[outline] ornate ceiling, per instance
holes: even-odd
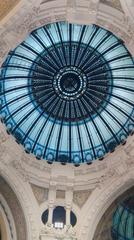
[[[133,25],[129,18],[125,7],[122,3],[122,1],[120,1],[123,7],[123,12],[117,10],[117,7],[115,10],[115,6],[119,6],[119,0],[115,5],[115,1],[111,12],[110,8],[107,3],[112,1],[107,1],[103,2],[98,0],[94,0],[86,1],[88,0],[79,1],[81,0],[67,1],[47,1],[43,3],[41,0],[38,1],[34,0],[21,0],[21,8],[19,3],[17,10],[14,14],[10,14],[10,18],[6,19],[6,23],[1,22],[0,29],[0,60],[1,64],[2,64],[9,51],[14,48],[25,39],[27,34],[33,30],[37,28],[52,22],[66,20],[70,22],[79,23],[89,24],[94,23],[112,32],[117,36],[122,39],[129,50],[133,55],[134,51],[134,30]],[[127,0],[127,10],[131,9]],[[86,171],[85,169],[81,169],[81,172]],[[89,168],[89,173],[93,170]],[[39,164],[39,168],[43,165]],[[30,159],[30,161],[33,166],[33,161],[32,163]],[[14,143],[16,147],[16,143],[14,142]],[[131,143],[131,136],[130,141]]]
[[[64,22],[54,24],[50,24],[35,31],[20,45],[15,50],[10,52],[1,69],[1,74],[0,93],[2,93],[2,97],[0,97],[0,119],[6,124],[7,132],[12,134],[16,138],[18,143],[24,145],[26,152],[35,154],[37,159],[45,159],[52,162],[72,163],[76,164],[85,163],[90,163],[97,158],[102,159],[105,154],[114,150],[120,143],[124,144],[128,135],[133,131],[133,94],[134,88],[133,84],[134,66],[132,58],[122,41],[109,32],[95,25],[86,26],[82,25],[69,24]]]
[[[12,136],[7,134],[4,126],[0,123],[0,169],[1,175],[7,179],[12,185],[21,200],[23,208],[26,209],[28,222],[30,222],[28,229],[29,239],[38,239],[38,230],[36,218],[36,202],[31,205],[31,194],[28,182],[40,187],[34,187],[34,191],[40,193],[40,198],[36,201],[41,201],[46,197],[44,189],[57,189],[61,191],[57,193],[59,197],[66,189],[75,189],[74,196],[75,205],[78,207],[78,215],[82,205],[83,210],[79,217],[83,220],[78,230],[79,239],[92,240],[96,228],[99,221],[108,207],[116,197],[134,184],[134,135],[129,137],[125,145],[118,146],[114,153],[109,153],[103,161],[94,161],[94,164],[88,166],[84,164],[77,168],[72,165],[68,165],[64,166],[56,163],[49,165],[44,161],[36,161],[31,154],[26,154],[21,145],[17,145]],[[121,6],[118,1],[90,0],[48,0],[44,1],[40,0],[20,0],[22,4],[14,5],[20,1],[3,1],[3,6],[8,2],[8,11],[4,12],[0,4],[1,13],[9,16],[1,21],[0,28],[0,63],[2,64],[6,58],[8,52],[22,42],[31,31],[36,29],[49,23],[65,20],[72,23],[85,24],[95,24],[110,31],[118,37],[123,40],[130,52],[134,55],[134,41],[133,6],[129,4],[131,0],[120,0]],[[120,10],[122,5],[123,11]],[[18,10],[14,11],[13,7]],[[89,195],[89,199],[85,201]]]

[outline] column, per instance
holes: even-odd
[[[48,225],[52,225],[53,214],[54,206],[49,206],[48,219]]]
[[[71,213],[71,212],[73,200],[73,189],[72,184],[70,187],[69,185],[66,191],[65,197],[66,199],[65,198],[66,202],[66,226],[70,226],[71,224],[71,218],[70,220],[71,216],[70,217]]]
[[[48,202],[48,211],[49,209],[48,216],[48,225],[52,225],[53,215],[53,211],[55,206],[56,192],[56,186],[55,182],[51,182],[49,187]]]
[[[70,217],[71,210],[70,207],[66,207],[66,226],[69,226],[71,224],[70,219],[71,215]]]

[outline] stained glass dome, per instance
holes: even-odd
[[[112,230],[112,239],[115,240],[134,240],[134,197],[131,197],[118,206],[115,212],[113,217]]]
[[[7,131],[15,137],[17,142],[23,145],[27,153],[33,153],[39,159],[44,159],[52,162],[55,161],[65,163],[70,163],[79,164],[84,162],[89,163],[96,159],[101,159],[106,153],[111,152],[120,144],[125,142],[128,135],[133,132],[134,106],[134,63],[131,55],[124,45],[123,41],[118,38],[108,31],[95,25],[84,25],[70,24],[66,22],[60,22],[47,25],[32,32],[22,43],[9,53],[1,68],[0,91],[0,117],[2,122],[6,125]]]

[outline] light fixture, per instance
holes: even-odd
[[[64,227],[64,226],[63,222],[55,222],[54,224],[54,228],[59,229],[63,229]]]

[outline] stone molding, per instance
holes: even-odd
[[[55,239],[58,240],[77,240],[75,229],[70,226],[66,226],[66,224],[63,229],[56,229],[52,226],[46,225],[41,229],[40,236],[40,240],[45,240],[47,238],[49,240]]]
[[[3,218],[5,224],[7,237],[11,240],[17,240],[17,238],[15,226],[14,220],[10,209],[6,201],[0,192],[0,213],[2,214]]]
[[[92,240],[93,239],[96,228],[101,218],[105,212],[115,199],[119,196],[124,192],[133,186],[134,180],[134,168],[133,168],[126,174],[119,177],[120,176],[113,178],[115,179],[111,178],[110,177],[108,182],[103,184],[104,185],[100,188],[96,188],[94,192],[91,195],[84,207],[81,214],[81,218],[84,219],[83,225],[79,231],[79,239],[83,238],[88,240]]]
[[[13,138],[7,134],[2,125],[0,128],[0,158],[2,163],[6,166],[11,166],[16,172],[16,174],[22,178],[24,182],[28,183],[29,182],[40,187],[47,188],[51,187],[55,189],[60,190],[66,191],[70,189],[77,191],[82,190],[92,190],[99,186],[103,185],[104,182],[108,181],[109,177],[115,178],[117,176],[121,176],[131,169],[134,165],[134,152],[133,148],[134,144],[134,136],[129,136],[126,145],[120,146],[115,150],[115,152],[106,156],[103,161],[96,161],[91,165],[87,165],[85,164],[76,169],[73,165],[69,165],[63,166],[57,162],[52,165],[48,165],[46,161],[37,161],[33,155],[26,154],[21,146],[17,144]],[[61,175],[66,172],[66,177]]]
[[[19,175],[17,175],[14,169],[10,167],[8,167],[1,162],[0,163],[0,174],[6,181],[11,187],[12,189],[15,193],[20,203],[23,210],[23,212],[25,216],[27,227],[27,239],[30,240],[37,240],[39,235],[38,228],[38,226],[37,228],[39,222],[38,220],[37,207],[33,195],[32,197],[32,192],[29,186],[24,182],[23,181]],[[31,204],[32,201],[32,206]],[[33,210],[34,207],[34,212]]]
[[[133,0],[120,0],[123,10],[124,11],[126,16],[131,19],[131,22],[132,20],[134,25],[134,13],[133,15],[134,11],[134,4]]]
[[[105,4],[105,8],[101,7],[101,5],[98,0],[94,0],[90,1],[83,0],[82,2],[79,0],[75,3],[75,1],[69,2],[58,0],[47,2],[41,5],[40,4],[41,1],[32,0],[28,1],[24,0],[20,0],[22,1],[21,6],[15,14],[6,22],[0,25],[0,32],[1,46],[0,63],[2,63],[9,50],[13,49],[18,44],[24,40],[28,33],[36,28],[49,23],[58,21],[62,21],[66,20],[70,22],[89,24],[93,23],[98,24],[103,27],[111,31],[121,38],[125,43],[128,48],[133,55],[134,53],[134,24],[130,21],[131,17],[128,13],[124,14],[117,11],[116,9],[111,12]]]

